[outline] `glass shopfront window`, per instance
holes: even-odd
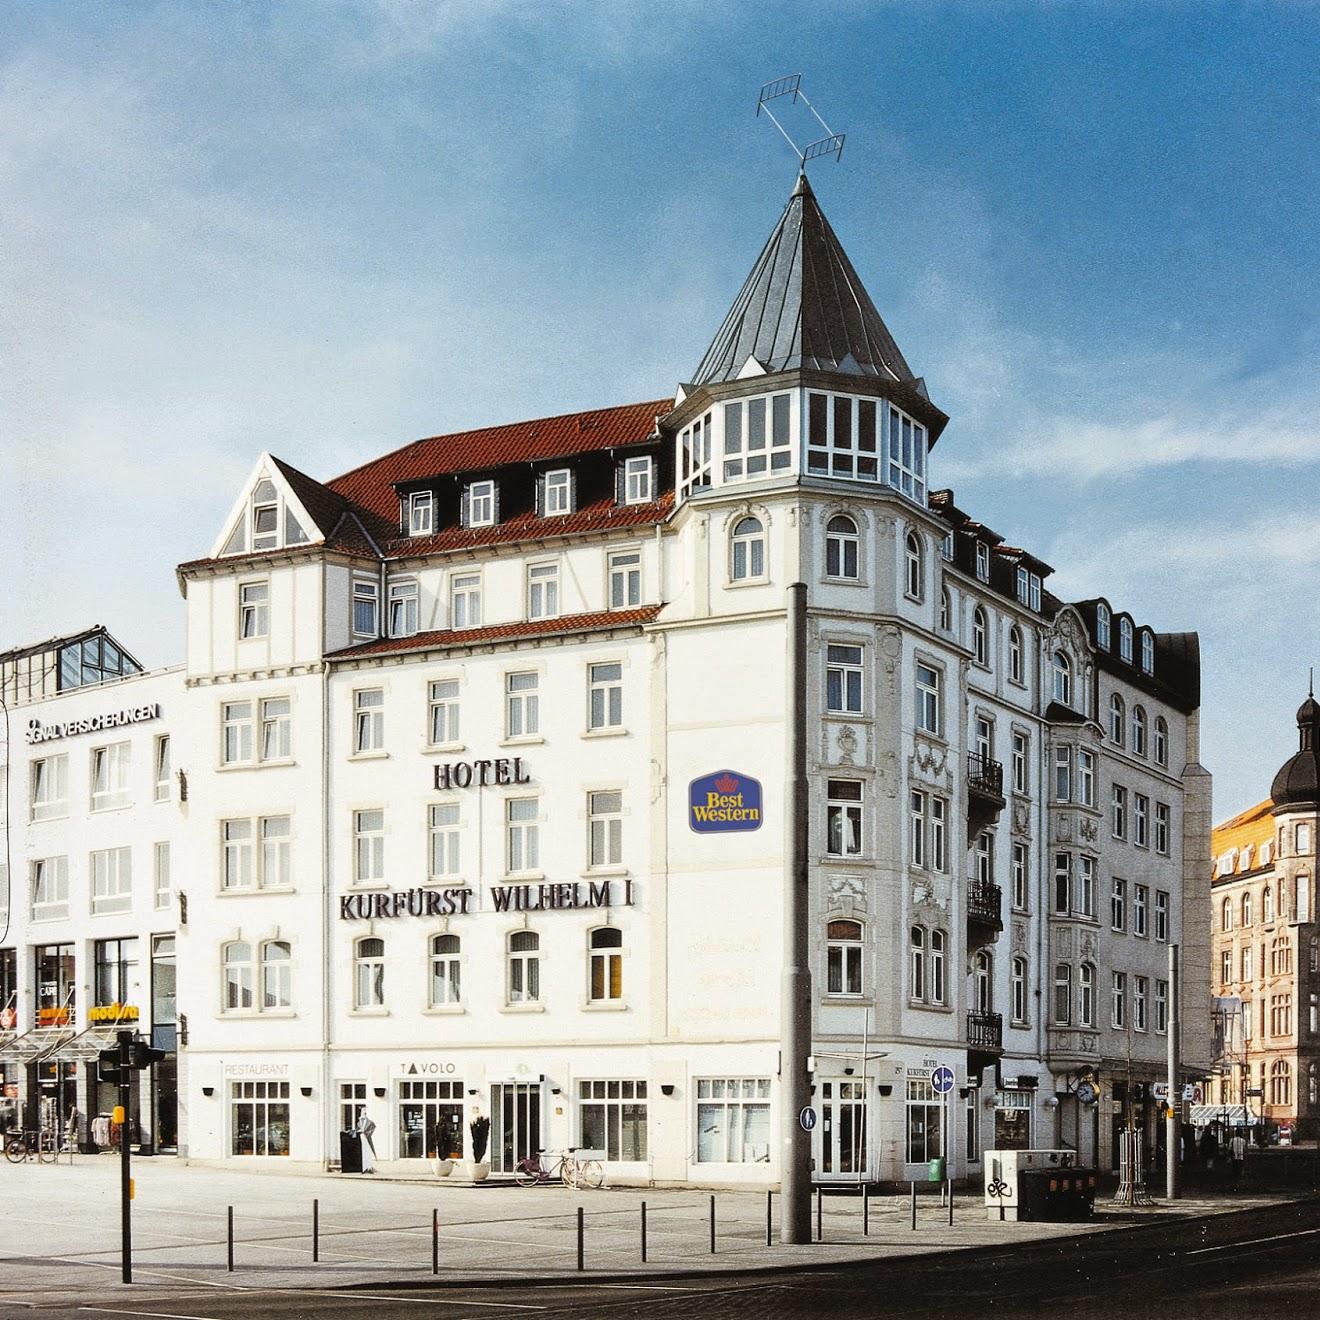
[[[995,1112],[995,1149],[1027,1150],[1031,1148],[1031,1116],[1034,1092],[1027,1090],[1006,1090],[998,1094]]]
[[[285,1081],[235,1081],[231,1083],[231,1154],[235,1156],[288,1156],[290,1152],[289,1083]]]
[[[581,1145],[588,1149],[604,1151],[604,1159],[612,1161],[643,1161],[647,1160],[647,1082],[643,1080],[594,1080],[579,1082],[579,1106]]]
[[[935,1094],[929,1078],[909,1078],[907,1082],[906,1113],[907,1136],[906,1141],[906,1159],[908,1163],[924,1163],[941,1155],[943,1101]]]
[[[745,1078],[697,1080],[697,1159],[699,1163],[722,1162],[767,1162],[770,1157],[770,1080]]]
[[[397,1112],[398,1124],[398,1157],[402,1159],[460,1159],[463,1153],[463,1084],[461,1080],[408,1080],[398,1082]]]

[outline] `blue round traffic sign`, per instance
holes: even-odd
[[[817,1121],[817,1112],[812,1106],[807,1106],[800,1111],[799,1118],[800,1125],[805,1131],[809,1132],[813,1130]]]
[[[953,1070],[947,1066],[940,1066],[933,1070],[930,1078],[932,1087],[935,1093],[941,1095],[947,1094],[953,1089],[955,1080]]]

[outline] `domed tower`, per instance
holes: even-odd
[[[1308,810],[1313,816],[1320,802],[1320,703],[1316,702],[1312,692],[1298,709],[1299,750],[1280,768],[1272,783],[1271,796],[1275,816]]]

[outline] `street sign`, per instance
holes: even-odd
[[[1199,1104],[1203,1103],[1203,1088],[1201,1084],[1197,1083],[1189,1083],[1183,1085],[1182,1092],[1182,1097],[1183,1101]]]
[[[803,1130],[809,1132],[813,1130],[816,1125],[817,1119],[817,1112],[812,1106],[807,1106],[800,1111],[799,1118],[800,1124]]]
[[[1167,1102],[1168,1096],[1168,1083],[1158,1082],[1152,1084],[1151,1091],[1152,1097],[1157,1103],[1162,1105]]]
[[[945,1095],[953,1089],[955,1080],[953,1070],[946,1066],[940,1066],[933,1070],[930,1077],[931,1086],[936,1094]]]

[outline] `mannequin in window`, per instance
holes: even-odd
[[[364,1107],[359,1116],[356,1129],[361,1145],[362,1174],[372,1174],[376,1173],[374,1144],[372,1138],[377,1125],[369,1117]]]

